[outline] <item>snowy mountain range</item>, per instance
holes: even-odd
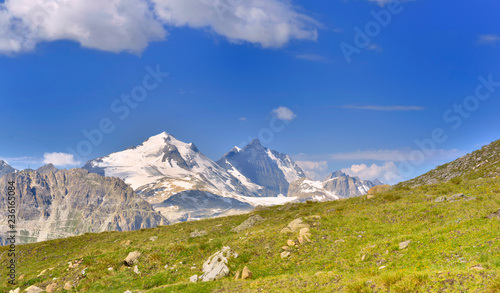
[[[334,173],[323,182],[307,179],[299,166],[288,156],[262,146],[259,140],[254,140],[242,149],[235,147],[216,162],[203,155],[193,143],[186,143],[177,139],[172,135],[165,132],[147,139],[140,145],[87,162],[83,168],[91,172],[104,176],[120,178],[132,187],[136,193],[150,203],[154,209],[160,212],[171,222],[198,218],[247,212],[257,205],[265,205],[280,204],[293,201],[318,200],[331,200],[364,194],[375,183],[354,178],[342,173],[334,177]]]

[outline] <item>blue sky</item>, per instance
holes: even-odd
[[[52,0],[48,1],[8,0],[0,3],[0,156],[16,168],[36,167],[50,161],[64,168],[79,166],[88,160],[138,144],[148,137],[166,131],[187,142],[194,142],[203,153],[216,160],[235,145],[242,146],[253,137],[259,137],[268,147],[293,156],[313,178],[321,178],[328,172],[340,169],[367,179],[379,178],[392,183],[415,176],[499,138],[500,78],[500,27],[497,20],[500,3],[494,0],[472,1],[439,1],[419,0],[404,2],[337,0],[330,1],[234,0],[156,0],[149,2],[142,0],[108,2],[75,0]],[[90,142],[83,132],[98,129],[101,122],[113,130],[102,135],[102,141],[81,152],[77,146]],[[364,48],[356,40],[358,30],[365,33],[368,24],[370,41]],[[168,72],[168,76],[152,76],[148,81],[155,89],[144,90],[144,80],[152,71]],[[123,103],[122,95],[140,96],[145,93],[146,97],[139,102]],[[433,141],[431,151],[423,150],[416,141]],[[347,45],[358,51],[347,58],[341,48]],[[373,14],[384,15],[386,23],[377,27]],[[477,87],[480,93],[489,97],[482,100],[475,96]]]

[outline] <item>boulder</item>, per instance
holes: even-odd
[[[374,195],[380,193],[386,192],[391,190],[391,186],[389,185],[378,185],[369,189],[367,193],[369,195]]]
[[[48,293],[52,293],[56,291],[58,287],[56,283],[51,283],[53,284],[48,285],[45,290]]]
[[[36,293],[43,292],[44,290],[36,286],[32,285],[33,286],[29,286],[27,289],[26,288],[24,292],[29,293]]]
[[[284,228],[280,231],[280,233],[285,234],[291,233],[292,232],[290,228],[286,227]]]
[[[129,253],[127,257],[125,258],[124,263],[126,265],[130,267],[135,263],[136,263],[141,254],[140,252],[136,251]]]
[[[260,216],[261,215],[256,214],[251,216],[239,225],[231,230],[232,231],[238,233],[245,230],[253,227],[259,223],[264,221],[265,219]]]
[[[190,233],[190,237],[193,238],[205,236],[208,234],[206,230],[198,230],[198,229]]]
[[[252,273],[246,265],[243,269],[241,276],[241,280],[242,278],[243,280],[252,278]]]
[[[216,280],[229,275],[230,272],[228,266],[227,267],[228,259],[233,255],[231,251],[230,247],[226,246],[219,251],[210,256],[208,260],[203,264],[203,272],[204,274],[199,277],[203,282]]]

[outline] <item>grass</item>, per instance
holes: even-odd
[[[500,208],[500,181],[497,177],[476,180],[458,179],[451,182],[413,188],[401,186],[368,200],[364,197],[325,203],[290,204],[256,212],[267,220],[250,229],[239,233],[229,231],[249,216],[243,215],[210,219],[130,232],[105,232],[18,246],[19,257],[17,266],[18,276],[24,275],[17,285],[24,289],[33,284],[42,288],[54,282],[61,288],[70,280],[77,286],[69,292],[189,292],[500,292],[500,221],[485,217]],[[195,274],[200,275],[203,262],[223,246],[229,246],[240,255],[229,262],[231,276],[213,282],[189,283],[189,277]],[[278,233],[289,222],[299,217],[305,218],[312,215],[321,215],[321,220],[310,219],[306,220],[311,226],[312,242],[293,249],[290,258],[283,260],[280,256],[281,248],[291,236]],[[121,265],[128,253],[136,250],[142,253],[137,266],[142,274],[136,275],[132,269]],[[433,200],[440,196],[462,192],[476,200],[437,203]],[[247,265],[253,273],[252,280],[234,280],[233,274]],[[208,235],[190,239],[190,233],[197,229],[207,230]],[[0,249],[2,271],[8,261],[6,247]],[[1,279],[0,293],[16,288],[8,285],[6,279]],[[68,261],[84,259],[76,269],[68,269]],[[411,239],[409,247],[400,251],[399,243]],[[483,266],[484,270],[472,270],[475,265]],[[153,236],[159,237],[155,242],[148,239]]]

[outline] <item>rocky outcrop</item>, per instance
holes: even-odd
[[[48,168],[44,168],[44,173],[33,171],[24,171],[6,175],[0,179],[0,186],[7,186],[7,181],[14,181],[16,189],[17,229],[19,234],[17,239],[21,244],[77,235],[89,232],[115,231],[128,231],[168,224],[168,220],[152,209],[151,205],[136,195],[134,191],[120,179],[104,177],[96,174],[89,174],[87,170],[77,169],[52,171]],[[7,193],[6,189],[0,189],[0,221],[6,222]],[[0,243],[5,241],[0,238]]]
[[[6,161],[0,160],[0,177],[5,176],[3,175],[8,174],[15,173],[17,170],[12,167],[5,162]]]
[[[239,225],[231,230],[232,231],[238,233],[247,229],[251,228],[261,222],[264,221],[264,218],[257,214],[250,216],[249,218]]]
[[[203,271],[205,273],[198,278],[203,282],[216,280],[229,275],[230,271],[227,265],[229,259],[235,255],[227,245],[219,251],[210,256],[208,260],[203,264]]]

